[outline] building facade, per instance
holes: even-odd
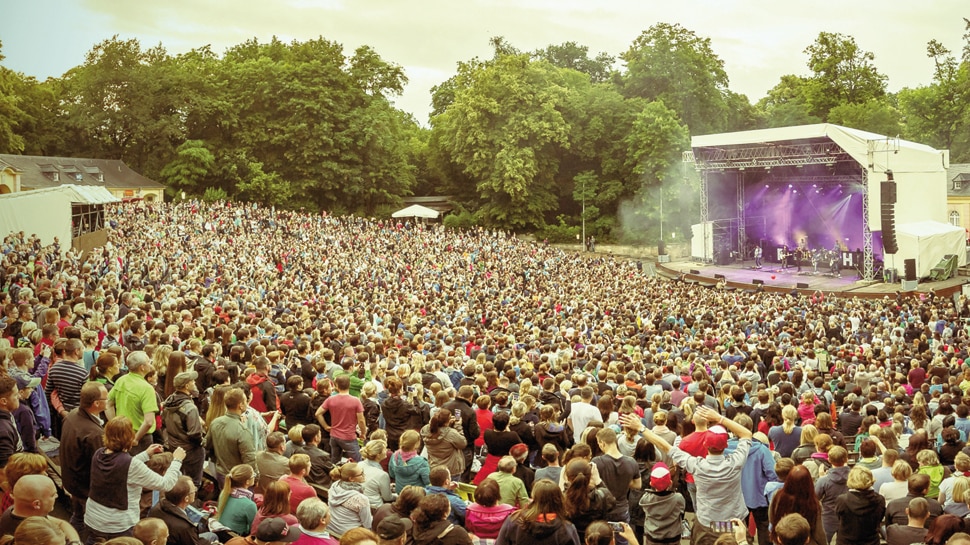
[[[54,157],[0,154],[0,194],[5,194],[59,186],[63,184],[103,187],[114,196],[122,200],[142,199],[148,202],[163,201],[165,186],[134,171],[120,160]]]

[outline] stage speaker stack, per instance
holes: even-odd
[[[916,260],[912,258],[904,260],[904,279],[902,282],[902,291],[907,292],[916,290],[918,286],[918,282],[916,268]]]
[[[888,181],[880,183],[881,197],[881,207],[882,239],[884,254],[888,255],[898,253],[898,247],[895,230],[895,205],[897,198],[897,186],[893,179],[891,171],[887,171]]]

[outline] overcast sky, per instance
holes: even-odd
[[[618,57],[643,30],[658,22],[678,23],[711,40],[714,51],[725,62],[731,89],[757,101],[785,74],[807,75],[805,49],[822,30],[853,35],[863,49],[874,52],[877,68],[889,77],[890,91],[930,83],[933,63],[925,56],[927,40],[936,38],[958,54],[962,47],[963,17],[970,17],[968,0],[930,0],[920,3],[909,0],[786,0],[774,2],[759,0],[223,0],[3,0],[3,65],[41,79],[59,75],[82,62],[93,45],[116,34],[123,38],[139,38],[143,48],[162,43],[170,53],[180,53],[210,43],[216,53],[252,37],[266,41],[275,35],[285,41],[310,39],[320,36],[341,43],[349,56],[358,45],[369,44],[386,60],[404,66],[410,83],[395,104],[427,123],[431,87],[453,75],[458,61],[491,54],[488,38],[500,35],[521,50],[531,50],[568,41],[588,45],[592,54],[603,51]]]

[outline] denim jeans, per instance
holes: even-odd
[[[359,462],[361,459],[359,445],[356,440],[344,440],[331,436],[330,440],[331,452],[331,459],[335,464],[339,462],[343,456],[355,462]]]

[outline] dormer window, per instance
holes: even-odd
[[[59,182],[59,173],[57,172],[53,172],[52,175],[52,180],[55,182]]]
[[[98,172],[97,177],[98,182],[104,182],[104,178],[103,173]]]
[[[955,180],[953,185],[953,189],[958,191],[962,189],[962,181],[960,180]]]
[[[75,173],[74,172],[74,177],[75,181],[79,182],[82,181],[83,175],[79,172]]]

